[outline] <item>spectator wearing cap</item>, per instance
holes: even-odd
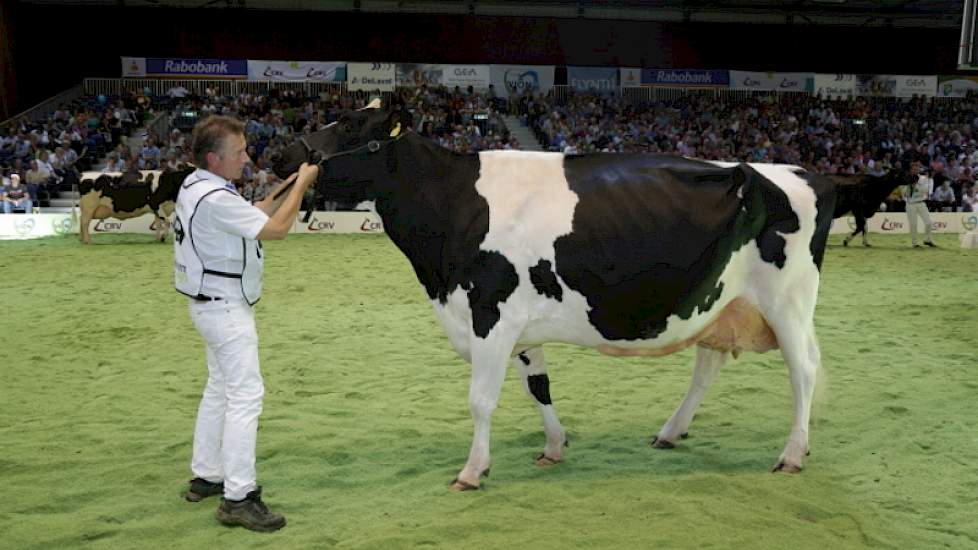
[[[10,185],[4,186],[0,195],[2,195],[4,214],[10,214],[17,210],[21,211],[26,214],[32,213],[33,207],[33,202],[26,187],[22,185],[18,174],[14,173],[10,175]]]

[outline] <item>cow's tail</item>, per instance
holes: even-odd
[[[828,410],[828,382],[826,374],[827,370],[823,367],[823,363],[820,359],[816,364],[815,387],[814,385],[811,413],[811,423],[817,426],[824,412]],[[818,342],[813,333],[812,337],[815,341],[814,344],[818,350]]]

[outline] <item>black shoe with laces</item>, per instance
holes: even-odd
[[[185,495],[186,500],[193,502],[198,502],[210,496],[223,494],[224,488],[223,482],[214,483],[198,477],[193,479],[189,482],[189,488]]]
[[[937,247],[937,245],[931,241],[926,241],[923,243],[927,246],[935,248]]]
[[[217,508],[216,517],[221,523],[231,526],[239,525],[254,531],[270,532],[285,527],[286,521],[283,515],[271,512],[261,499],[261,486],[248,493],[243,500],[237,501],[222,499],[221,505]]]

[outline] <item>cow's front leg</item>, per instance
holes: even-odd
[[[538,346],[518,353],[515,358],[515,363],[520,373],[524,389],[537,405],[543,420],[547,442],[543,452],[535,458],[538,466],[549,466],[563,461],[563,448],[568,445],[566,435],[553,406],[550,396],[548,376],[542,347]]]
[[[469,399],[470,409],[474,424],[473,440],[467,463],[452,483],[451,488],[456,491],[473,490],[479,488],[481,476],[488,474],[490,463],[490,436],[491,416],[497,405],[508,362],[513,350],[514,340],[491,335],[488,339],[473,336],[472,355],[472,377],[470,385]]]

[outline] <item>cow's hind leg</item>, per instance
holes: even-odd
[[[650,444],[655,448],[666,449],[672,449],[678,439],[685,438],[696,409],[719,372],[728,359],[730,353],[710,349],[703,346],[698,346],[696,360],[692,378],[688,391],[678,408],[653,439]]]
[[[478,489],[481,477],[488,474],[490,463],[490,438],[491,416],[497,405],[507,366],[515,345],[516,337],[497,327],[485,338],[472,335],[472,377],[470,385],[469,399],[470,409],[474,423],[473,440],[467,463],[452,483],[451,488],[458,491]]]
[[[809,422],[814,390],[820,365],[820,353],[815,335],[813,324],[809,316],[809,321],[793,325],[788,321],[784,321],[773,327],[784,358],[787,364],[795,402],[794,420],[787,444],[777,463],[773,466],[772,471],[781,471],[789,473],[797,473],[801,471],[803,458],[809,451]]]
[[[521,376],[523,386],[528,395],[535,401],[542,417],[547,441],[543,453],[537,456],[536,463],[541,466],[547,466],[562,462],[563,458],[563,449],[567,444],[567,439],[551,401],[549,389],[549,381],[542,347],[538,346],[524,351],[517,354],[515,361]]]

